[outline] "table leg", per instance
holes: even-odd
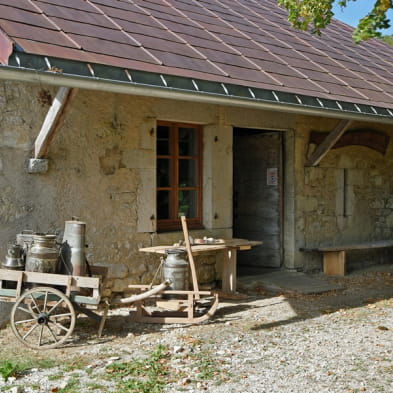
[[[225,254],[222,272],[222,291],[225,293],[236,293],[237,265],[237,252],[236,248],[229,247],[226,251]]]

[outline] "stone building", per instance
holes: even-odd
[[[350,27],[335,20],[321,38],[290,28],[285,13],[274,1],[204,1],[194,2],[147,0],[72,0],[61,6],[58,1],[20,0],[0,5],[0,255],[5,255],[7,243],[23,230],[62,232],[65,221],[76,215],[87,224],[88,260],[93,264],[109,265],[112,289],[122,291],[129,282],[150,282],[159,263],[157,256],[139,252],[139,248],[159,244],[172,244],[183,238],[178,217],[181,212],[187,216],[192,237],[239,238],[262,240],[264,245],[239,254],[239,269],[283,268],[297,270],[322,269],[321,254],[300,252],[299,248],[388,239],[393,235],[393,148],[390,139],[393,133],[393,74],[391,70],[392,48],[377,40],[353,45]],[[205,283],[217,280],[220,255],[213,253],[197,260],[200,281]],[[389,262],[389,249],[357,252],[350,264]]]

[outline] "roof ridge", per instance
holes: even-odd
[[[98,11],[111,23],[123,34],[132,41],[135,42],[138,47],[139,47],[158,64],[160,65],[164,64],[160,60],[146,49],[139,41],[134,38],[128,33],[118,24],[95,4],[90,1],[92,0],[84,0]]]
[[[68,40],[77,48],[80,50],[82,49],[82,46],[80,45],[70,37],[54,22],[48,17],[42,9],[31,0],[27,0],[30,5],[39,11],[39,12],[47,21],[49,23],[54,26],[56,30],[57,30]]]

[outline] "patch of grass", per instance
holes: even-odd
[[[103,385],[96,382],[92,382],[87,384],[86,385],[89,390],[98,390],[98,389],[103,391],[107,389],[107,387]]]
[[[156,350],[150,353],[148,359],[136,360],[130,362],[114,363],[108,366],[106,370],[108,379],[116,383],[116,393],[132,392],[135,393],[162,393],[169,380],[169,373],[166,365],[169,355],[167,348],[161,345],[159,345]]]
[[[56,366],[56,362],[50,359],[38,359],[34,360],[30,359],[27,359],[23,361],[18,361],[0,360],[0,374],[6,382],[10,377],[16,377],[20,374],[30,369],[35,368],[39,368],[44,369],[51,368]]]
[[[79,379],[75,378],[70,378],[65,387],[57,390],[57,393],[79,393],[82,391],[81,388],[79,381]]]
[[[63,371],[66,372],[70,372],[76,370],[84,369],[89,363],[88,359],[84,359],[80,357],[76,358],[71,361],[64,363],[63,367]]]
[[[220,369],[216,359],[212,357],[210,353],[206,352],[200,352],[193,355],[194,359],[194,363],[192,365],[193,368],[196,369],[197,377],[200,380],[213,380],[222,373],[222,370]]]
[[[4,379],[7,382],[8,378],[16,376],[17,374],[20,370],[18,364],[7,360],[4,360],[0,362],[0,374]]]
[[[52,375],[50,375],[47,377],[49,381],[53,381],[58,380],[64,377],[64,373],[63,371]]]

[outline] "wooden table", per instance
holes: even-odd
[[[227,239],[224,243],[199,245],[191,245],[192,255],[198,255],[207,252],[218,251],[216,252],[224,251],[224,261],[222,271],[222,291],[225,293],[230,293],[232,294],[236,292],[237,261],[237,251],[248,250],[255,246],[263,244],[261,241],[254,241],[243,239]],[[161,254],[165,254],[166,250],[171,249],[182,249],[186,250],[185,246],[162,245],[152,247],[140,248],[139,251],[144,252]]]

